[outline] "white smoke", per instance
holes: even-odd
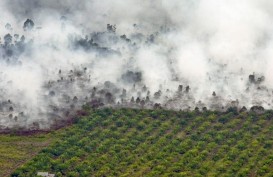
[[[273,67],[272,37],[273,33],[272,13],[273,3],[266,0],[196,0],[149,0],[145,1],[131,0],[124,1],[120,0],[65,1],[55,0],[44,1],[40,0],[2,0],[0,4],[1,15],[0,24],[0,32],[2,47],[4,46],[4,36],[9,33],[13,36],[13,44],[15,44],[14,34],[25,35],[26,46],[24,50],[13,63],[10,58],[3,55],[0,68],[2,108],[7,100],[11,100],[18,109],[28,113],[24,119],[13,121],[14,115],[8,117],[4,112],[0,122],[1,127],[31,126],[33,122],[42,122],[39,128],[47,128],[58,118],[48,115],[48,105],[70,109],[62,105],[63,101],[59,99],[66,94],[71,96],[71,100],[75,95],[81,101],[78,105],[88,102],[91,92],[93,87],[103,88],[103,84],[107,81],[114,83],[120,90],[114,92],[116,98],[115,102],[120,101],[121,88],[126,88],[129,94],[126,99],[130,100],[131,96],[145,98],[146,94],[131,90],[134,83],[126,83],[122,81],[122,76],[128,71],[141,72],[141,81],[136,83],[135,87],[147,86],[150,92],[150,98],[157,90],[162,90],[162,96],[157,100],[152,100],[168,108],[175,109],[194,108],[200,100],[212,110],[215,104],[228,106],[231,101],[239,100],[239,107],[246,106],[261,105],[268,109],[272,109]],[[85,78],[69,85],[61,84],[62,79],[67,80],[71,79],[72,72],[83,71],[85,67]],[[190,86],[190,92],[180,97],[176,93],[179,85]],[[23,30],[23,25],[26,19],[32,19],[36,25],[30,30]],[[107,32],[106,28],[107,24],[116,25],[116,32]],[[255,73],[255,84],[249,83],[249,75]],[[54,90],[58,96],[50,99],[46,96]],[[215,90],[217,96],[213,98],[212,94]],[[2,110],[10,115],[11,111]],[[264,75],[264,81],[258,81]],[[46,85],[51,85],[49,89],[45,89]],[[11,28],[5,26],[9,22]]]

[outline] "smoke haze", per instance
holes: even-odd
[[[0,99],[1,107],[0,124],[1,128],[26,127],[36,129],[43,129],[48,128],[56,121],[64,119],[81,106],[87,103],[96,106],[129,107],[140,108],[154,108],[158,106],[170,109],[192,109],[206,107],[213,110],[225,110],[229,107],[248,108],[255,106],[262,106],[267,109],[272,109],[273,105],[273,70],[273,20],[273,2],[266,0],[194,0],[148,0],[144,1],[132,0],[101,0],[79,1],[69,0],[65,1],[55,0],[2,0],[0,4],[1,15],[0,24],[1,47],[0,52]]]

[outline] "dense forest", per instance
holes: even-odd
[[[204,112],[194,111],[189,112],[183,111],[151,110],[129,109],[100,109],[94,110],[89,108],[85,108],[71,126],[67,127],[56,132],[51,132],[52,136],[56,136],[55,140],[47,147],[43,149],[31,160],[14,171],[11,176],[36,176],[38,172],[45,171],[60,176],[174,176],[273,176],[273,126],[272,121],[273,111],[267,111],[263,114],[259,114],[252,112],[243,112],[239,113],[235,110],[231,109],[224,113],[208,111]]]

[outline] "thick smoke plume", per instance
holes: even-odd
[[[257,110],[272,109],[273,99],[273,50],[273,22],[273,2],[266,0],[151,0],[142,1],[136,0],[92,0],[88,1],[60,0],[2,0],[0,4],[1,15],[0,24],[0,34],[1,38],[0,57],[0,129],[15,128],[44,129],[49,128],[55,123],[66,119],[84,104],[88,104],[94,107],[101,107],[105,106],[143,108],[153,109],[160,108],[180,110],[204,110],[208,109],[224,111],[231,107],[243,110],[252,108]]]

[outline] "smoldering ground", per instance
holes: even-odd
[[[64,120],[84,104],[89,104],[94,107],[111,106],[155,109],[160,108],[180,110],[209,109],[223,111],[231,107],[253,109],[262,110],[262,108],[272,109],[273,79],[272,75],[273,61],[272,42],[273,22],[272,3],[267,0],[244,0],[240,1],[232,0],[228,1],[220,0],[171,0],[143,1],[131,0],[125,1],[117,0],[69,1],[15,0],[5,0],[0,2],[1,17],[0,21],[1,49],[0,95],[1,99],[1,109],[0,124],[2,129],[7,128],[23,127],[33,129],[46,129],[59,120]]]

